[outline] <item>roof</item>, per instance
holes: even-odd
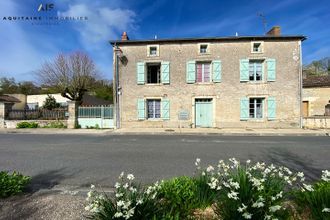
[[[93,106],[102,105],[107,105],[114,104],[110,101],[99,98],[98,97],[87,94],[84,94],[83,97],[81,105],[84,106],[88,106],[95,105]]]
[[[109,40],[112,45],[117,45],[138,44],[147,44],[164,43],[168,43],[189,42],[208,42],[229,41],[244,41],[249,40],[247,41],[256,40],[299,40],[303,41],[307,39],[307,37],[302,35],[287,35],[275,36],[266,35],[262,36],[240,36],[218,37],[212,37],[190,38],[180,38],[162,39],[158,39],[136,40]]]
[[[324,75],[322,76],[310,76],[304,79],[303,80],[303,86],[304,88],[321,87],[330,87],[330,75]]]
[[[22,102],[18,99],[14,97],[6,95],[0,95],[0,102],[13,103],[19,103]]]

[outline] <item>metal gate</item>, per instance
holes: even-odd
[[[82,129],[83,128],[114,128],[113,113],[113,105],[109,105],[111,106],[82,106],[78,107],[78,122]]]

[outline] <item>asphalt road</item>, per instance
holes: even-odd
[[[52,135],[28,134],[0,134],[0,170],[16,170],[33,177],[33,184],[36,189],[56,187],[87,187],[92,183],[101,185],[105,187],[112,187],[121,171],[132,173],[143,183],[148,183],[159,179],[172,177],[178,175],[193,175],[195,168],[194,162],[197,157],[202,159],[202,165],[216,164],[219,159],[227,159],[231,157],[235,157],[241,160],[263,161],[286,166],[293,170],[304,171],[308,179],[314,179],[320,176],[322,169],[330,169],[330,137],[268,137],[201,135],[203,136],[191,135],[64,135],[56,134]]]

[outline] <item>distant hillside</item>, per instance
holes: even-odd
[[[322,75],[330,75],[330,57],[326,57],[320,60],[314,61],[309,64],[304,66],[303,69],[303,75],[305,76]]]

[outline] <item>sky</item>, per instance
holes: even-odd
[[[265,17],[267,30],[276,25],[281,26],[283,35],[307,35],[307,40],[303,42],[303,63],[307,64],[314,60],[330,56],[330,0],[238,0],[234,1],[212,0],[114,0],[0,0],[0,77],[13,77],[18,81],[36,81],[35,74],[44,62],[53,60],[60,53],[68,54],[77,51],[85,52],[92,58],[103,77],[107,79],[112,79],[112,47],[108,40],[119,40],[123,30],[127,32],[130,39],[153,39],[156,35],[158,39],[167,38],[228,36],[241,35],[264,35],[264,27],[260,13]],[[87,19],[54,22],[54,21],[9,20],[8,18],[13,16],[70,17],[87,17]],[[52,8],[46,9],[47,4],[53,4]],[[42,3],[43,10],[37,11]]]

